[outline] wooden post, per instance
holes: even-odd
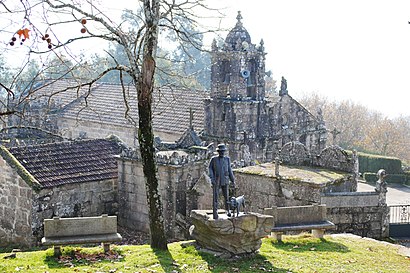
[[[324,229],[312,229],[312,233],[313,237],[318,238],[323,238],[325,231]]]
[[[110,250],[110,244],[108,243],[101,243],[103,244],[104,252],[105,253],[109,252]]]
[[[61,246],[54,246],[54,256],[56,257],[60,257],[62,254],[61,250]]]

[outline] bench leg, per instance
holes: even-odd
[[[56,257],[60,257],[62,255],[61,250],[61,246],[54,246],[54,256]]]
[[[325,231],[324,229],[312,229],[312,235],[316,238],[323,238]]]
[[[110,250],[110,244],[108,243],[103,243],[103,248],[105,253],[109,252]]]
[[[271,237],[272,237],[278,241],[282,241],[282,236],[283,232],[271,232]]]

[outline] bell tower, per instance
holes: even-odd
[[[240,145],[245,144],[254,143],[259,138],[263,137],[266,120],[265,106],[265,59],[264,44],[262,39],[259,45],[252,44],[250,36],[248,32],[243,26],[241,13],[238,12],[236,25],[228,34],[222,46],[218,46],[215,40],[212,45],[211,60],[212,58],[211,77],[211,91],[210,98],[205,101],[205,125],[204,136],[217,141],[224,141],[228,143],[237,145],[236,150]]]
[[[211,90],[211,98],[225,98],[235,100],[264,100],[265,94],[264,84],[265,68],[265,56],[263,39],[258,47],[251,43],[251,38],[248,32],[243,26],[241,13],[238,12],[236,25],[229,33],[222,48],[218,48],[215,39],[212,46]]]

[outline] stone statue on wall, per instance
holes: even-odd
[[[287,85],[287,81],[282,75],[281,84],[280,90],[279,92],[279,96],[287,95],[288,94]]]
[[[386,205],[386,199],[387,187],[387,183],[385,180],[385,178],[387,175],[386,171],[384,169],[380,169],[377,173],[378,181],[377,179],[375,190],[378,194],[379,192],[379,205]]]
[[[386,171],[384,169],[380,169],[377,173],[378,181],[376,183],[376,189],[375,187],[376,192],[387,192],[387,182],[385,180],[386,175],[387,177]]]
[[[211,180],[213,191],[213,218],[218,220],[218,212],[217,214],[218,206],[219,192],[221,188],[224,199],[225,208],[230,218],[229,189],[230,181],[235,188],[235,179],[231,168],[230,157],[225,156],[226,148],[224,144],[218,144],[217,149],[218,155],[211,158],[209,165],[209,176]]]

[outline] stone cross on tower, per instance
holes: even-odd
[[[293,135],[293,139],[291,140],[296,141],[297,141],[297,131],[298,125],[295,121],[292,125],[292,129],[293,133],[292,131]]]
[[[331,133],[333,138],[333,143],[331,144],[335,145],[336,141],[336,139],[337,135],[341,133],[341,131],[338,131],[335,126],[334,129],[331,131],[329,132]]]

